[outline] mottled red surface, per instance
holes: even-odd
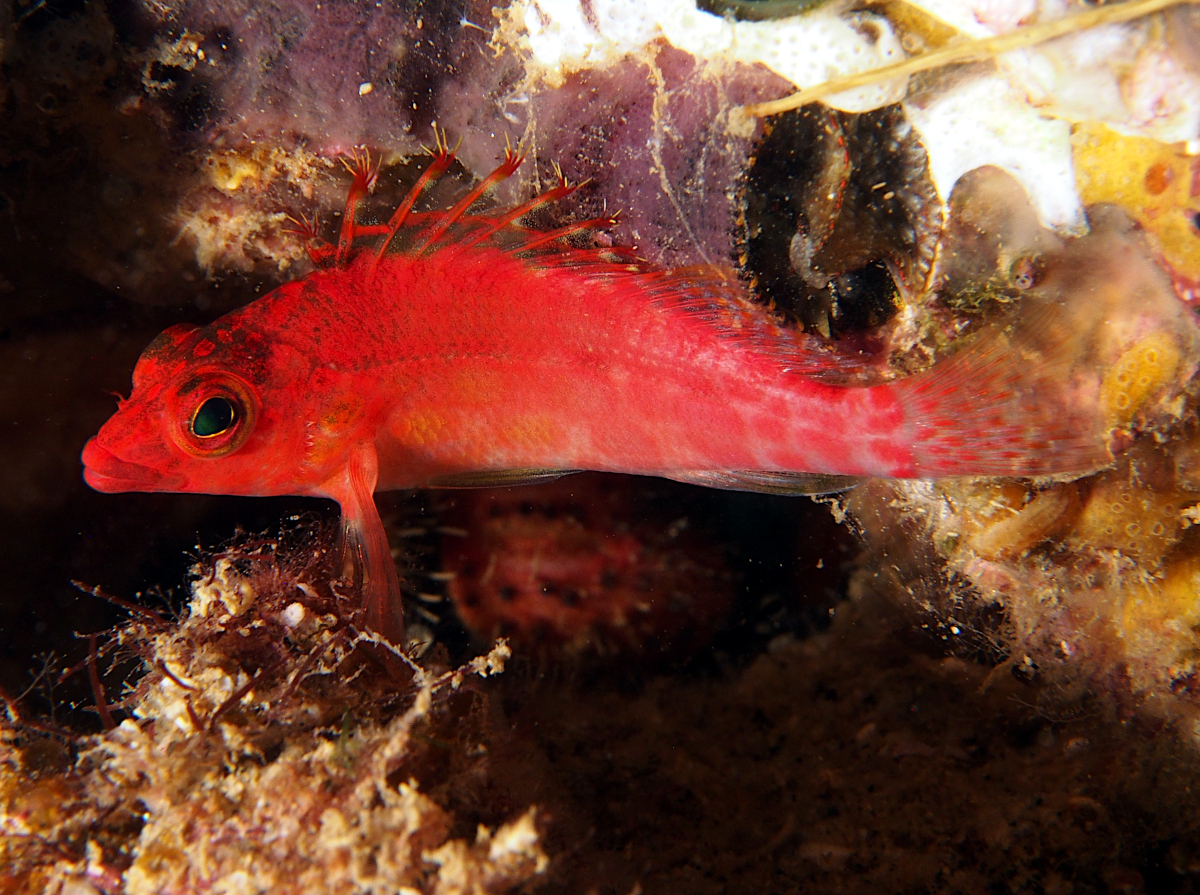
[[[729,610],[733,592],[719,548],[688,529],[686,522],[648,515],[639,507],[632,480],[582,475],[543,485],[462,493],[452,518],[461,531],[443,536],[444,569],[456,574],[447,589],[463,622],[480,637],[506,636],[523,645],[580,654],[631,651],[684,655],[706,644]]]

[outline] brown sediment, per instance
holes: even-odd
[[[432,654],[404,680],[391,676],[355,630],[355,612],[320,577],[321,539],[290,545],[250,537],[201,565],[187,619],[175,630],[137,620],[118,635],[123,645],[144,655],[146,672],[119,710],[133,714],[112,730],[90,737],[50,736],[9,715],[0,729],[0,884],[16,891],[166,892],[209,887],[250,891],[363,893],[403,887],[440,894],[527,891],[643,893],[789,890],[862,893],[940,888],[981,892],[1002,878],[1017,891],[1145,886],[1148,880],[1184,880],[1200,854],[1189,790],[1198,784],[1187,733],[1135,715],[1115,726],[1094,702],[1064,703],[1030,671],[1018,677],[914,643],[909,622],[861,579],[827,631],[803,640],[782,636],[749,663],[717,674],[683,671],[646,677],[635,689],[598,678],[585,684],[503,670],[509,651],[502,645],[455,670]]]

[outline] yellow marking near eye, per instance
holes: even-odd
[[[363,402],[355,397],[347,396],[327,405],[323,410],[318,421],[322,429],[328,433],[335,434],[347,431],[361,420],[364,412]]]

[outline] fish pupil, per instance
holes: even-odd
[[[210,398],[203,402],[197,410],[192,422],[192,430],[194,435],[202,438],[216,436],[228,430],[234,422],[236,417],[236,409],[230,400],[224,397],[217,396]]]

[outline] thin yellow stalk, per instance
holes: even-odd
[[[802,90],[778,100],[744,106],[745,115],[760,117],[793,110],[828,95],[855,88],[876,84],[896,77],[907,76],[947,65],[988,59],[1009,51],[1030,47],[1056,38],[1104,24],[1120,23],[1151,14],[1181,3],[1194,2],[1198,0],[1127,0],[1127,2],[1107,4],[1068,15],[1058,19],[1024,26],[1006,34],[976,39],[957,41],[938,49],[878,68],[833,79]]]

